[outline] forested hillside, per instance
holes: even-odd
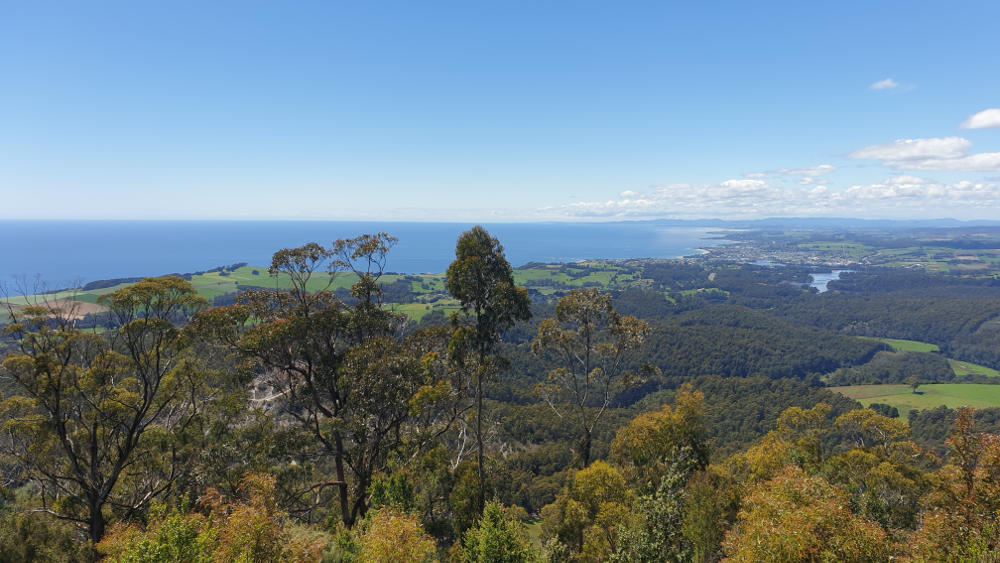
[[[498,240],[478,226],[459,238],[454,263],[442,274],[404,275],[383,271],[396,240],[385,232],[277,251],[269,268],[239,264],[186,275],[96,282],[84,288],[7,300],[0,374],[0,561],[867,561],[992,560],[1000,558],[1000,409],[932,408],[904,412],[885,402],[863,405],[829,387],[906,383],[916,396],[925,385],[960,382],[997,389],[1000,286],[992,276],[858,268],[819,293],[809,285],[812,266],[760,266],[713,260],[597,262],[511,267]]]

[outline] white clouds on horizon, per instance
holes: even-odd
[[[960,124],[959,129],[979,129],[1000,127],[1000,108],[990,108],[972,115]]]
[[[778,169],[778,172],[783,174],[802,175],[810,177],[814,177],[834,171],[836,167],[829,164],[822,164],[817,166],[811,167],[792,169],[786,168]]]
[[[973,143],[962,137],[952,136],[941,138],[899,139],[889,143],[867,146],[849,153],[848,158],[863,160],[881,160],[879,164],[900,170],[979,171],[989,171],[1000,170],[1000,153],[990,153],[966,154]]]
[[[830,185],[829,176],[839,168],[829,163],[799,168],[783,168],[754,172],[713,184],[672,183],[655,186],[643,191],[625,190],[618,197],[604,201],[581,201],[537,210],[546,216],[584,220],[717,217],[724,218],[758,218],[772,216],[828,216],[835,215],[876,218],[939,217],[948,215],[987,220],[1000,214],[1000,177],[945,182],[906,173],[920,171],[969,172],[1000,171],[1000,152],[972,153],[973,142],[959,135],[933,138],[902,138],[886,143],[865,146],[846,154],[849,159],[876,161],[878,165],[899,171],[883,180],[870,183]],[[1000,127],[1000,108],[991,108],[969,116],[960,127],[968,129]],[[899,84],[888,79],[872,85],[873,89],[896,88]],[[893,85],[875,86],[888,81]]]
[[[836,166],[828,164],[822,164],[813,167],[797,168],[783,168],[769,171],[746,173],[742,175],[746,178],[755,179],[759,179],[782,175],[787,176],[797,177],[797,182],[802,185],[807,185],[814,184],[822,180],[822,176],[836,170]]]
[[[601,202],[580,202],[538,210],[546,215],[584,219],[627,219],[677,217],[697,218],[706,217],[741,218],[757,218],[771,216],[820,216],[841,215],[875,217],[939,216],[943,213],[960,212],[967,217],[971,208],[983,214],[995,214],[1000,208],[1000,187],[995,183],[965,181],[943,183],[911,175],[898,175],[876,183],[855,185],[843,190],[835,190],[826,185],[784,187],[756,179],[732,179],[716,184],[672,184],[657,186],[643,194],[628,190],[628,196]]]
[[[897,88],[900,84],[888,76],[887,78],[884,79],[871,84],[869,88],[873,90],[884,90]]]
[[[899,175],[874,184],[852,186],[843,192],[839,199],[867,206],[874,204],[886,204],[893,210],[931,207],[937,214],[944,208],[965,209],[971,207],[982,208],[987,207],[995,209],[1000,205],[1000,187],[991,183],[979,183],[965,180],[947,184],[907,175]]]
[[[778,170],[779,173],[788,175],[799,176],[798,183],[804,185],[814,184],[821,181],[821,176],[833,172],[837,167],[827,164],[823,164],[817,166],[804,168],[792,169],[783,168]]]
[[[849,153],[848,157],[856,159],[875,159],[889,161],[896,161],[932,158],[954,158],[963,156],[972,143],[966,139],[955,136],[943,138],[906,139],[898,139],[889,143],[864,147]]]
[[[955,159],[929,159],[911,163],[907,166],[895,166],[901,169],[931,171],[1000,171],[1000,152],[993,153],[979,153]]]

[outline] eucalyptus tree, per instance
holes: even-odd
[[[586,467],[590,461],[592,437],[595,427],[616,394],[629,386],[636,379],[636,374],[626,369],[627,352],[640,346],[650,329],[647,323],[632,316],[621,316],[612,307],[610,295],[591,288],[574,290],[557,301],[554,318],[545,319],[539,325],[537,336],[531,343],[532,351],[556,365],[548,373],[545,381],[535,388],[559,418],[570,422],[580,434],[579,455],[581,466]]]
[[[483,410],[483,384],[487,377],[498,374],[504,362],[497,352],[502,333],[519,321],[530,319],[530,301],[525,289],[515,285],[511,266],[505,256],[503,246],[480,225],[459,235],[456,247],[456,257],[446,271],[446,288],[460,303],[461,309],[451,317],[455,328],[451,339],[454,356],[462,363],[474,362],[475,375],[477,466],[480,487],[479,508],[481,513],[485,502],[484,454],[482,424]]]
[[[447,393],[420,392],[429,386],[441,389],[438,372],[425,357],[431,345],[426,334],[404,339],[400,334],[404,317],[384,308],[379,280],[384,271],[386,255],[397,240],[384,232],[336,241],[330,249],[315,243],[275,252],[269,273],[277,278],[278,289],[245,291],[234,305],[203,311],[196,320],[196,328],[211,337],[228,343],[275,393],[270,397],[280,419],[306,430],[332,465],[332,479],[322,479],[301,492],[321,504],[324,491],[335,490],[343,523],[350,528],[368,510],[366,491],[376,473],[385,469],[390,457],[417,438],[411,424],[430,416],[429,404]],[[339,299],[333,290],[337,274],[354,273],[350,302]]]
[[[188,282],[178,277],[149,278],[100,298],[100,302],[108,307],[117,328],[101,334],[76,329],[74,311],[50,303],[9,310],[14,322],[3,330],[16,341],[15,350],[2,361],[2,376],[14,392],[0,403],[3,459],[19,472],[19,478],[36,485],[38,510],[78,524],[94,544],[103,537],[108,519],[115,515],[126,518],[136,517],[151,501],[167,491],[183,470],[190,452],[179,437],[198,414],[199,399],[207,384],[191,355],[185,334],[178,325],[197,309],[207,304]]]

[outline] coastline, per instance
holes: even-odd
[[[274,252],[312,242],[328,245],[340,238],[349,238],[365,232],[388,232],[399,239],[389,256],[386,271],[410,274],[445,271],[454,257],[454,245],[459,234],[473,225],[454,223],[216,221],[138,222],[21,221],[0,223],[0,235],[13,242],[0,270],[0,284],[16,287],[18,279],[43,280],[48,287],[75,287],[97,280],[161,275],[172,272],[197,272],[232,263],[269,264]],[[511,264],[542,263],[569,263],[587,259],[678,259],[703,257],[712,246],[729,242],[704,227],[671,227],[666,233],[658,223],[529,223],[484,225],[502,244]]]

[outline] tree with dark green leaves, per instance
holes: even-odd
[[[39,506],[34,509],[77,524],[94,544],[103,538],[109,517],[133,518],[141,514],[150,502],[168,491],[183,470],[191,453],[178,438],[196,417],[207,382],[190,354],[187,337],[177,325],[206,303],[188,282],[178,277],[149,278],[100,298],[119,328],[100,335],[74,328],[75,314],[51,303],[8,311],[15,320],[3,332],[17,341],[17,349],[2,362],[3,374],[15,391],[0,403],[0,416],[6,436],[2,443],[4,455],[23,480],[35,484]]]
[[[628,352],[639,347],[650,330],[647,323],[632,316],[620,316],[612,307],[610,294],[600,292],[593,288],[574,290],[558,300],[554,318],[545,319],[540,323],[537,336],[531,343],[532,351],[556,365],[547,375],[546,381],[535,388],[561,420],[569,420],[580,435],[578,457],[582,468],[590,463],[592,437],[595,427],[615,396],[636,380],[636,374],[625,369]]]
[[[503,246],[480,225],[460,234],[456,247],[456,257],[446,271],[446,288],[461,303],[461,310],[451,317],[455,328],[452,338],[452,348],[461,363],[475,362],[476,429],[478,474],[480,483],[479,511],[485,506],[486,488],[483,458],[484,454],[482,424],[483,412],[483,383],[489,377],[497,374],[504,363],[497,353],[502,333],[519,321],[530,319],[530,301],[525,289],[515,285],[511,266],[505,256]]]

